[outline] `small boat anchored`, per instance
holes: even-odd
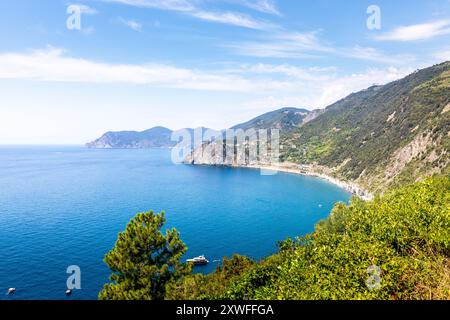
[[[9,288],[7,292],[7,295],[12,295],[16,292],[16,288]]]
[[[194,264],[195,265],[205,265],[209,263],[209,261],[204,257],[206,256],[202,255],[191,259],[187,259],[187,262],[190,262]]]

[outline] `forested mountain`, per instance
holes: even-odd
[[[374,86],[363,91],[352,94],[330,106],[320,116],[284,137],[283,141],[284,149],[282,157],[284,161],[309,164],[315,163],[332,169],[333,174],[340,179],[354,181],[371,191],[383,190],[387,186],[413,181],[422,176],[449,171],[450,125],[450,63],[446,62],[429,68],[417,71],[403,79],[381,86]]]
[[[303,124],[309,122],[323,112],[323,110],[318,110],[310,111],[306,109],[294,108],[281,108],[281,109],[266,113],[253,119],[249,121],[232,127],[231,129],[240,129],[244,130],[253,129],[257,130],[260,129],[278,129],[282,132],[286,133],[291,131],[299,127]]]

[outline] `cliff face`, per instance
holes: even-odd
[[[298,128],[322,114],[324,110],[318,110],[310,111],[305,109],[293,108],[283,108],[278,110],[264,114],[244,123],[234,126],[229,131],[223,131],[219,138],[212,140],[205,139],[204,144],[195,148],[190,155],[186,158],[186,162],[191,164],[210,165],[239,166],[255,166],[262,163],[269,165],[278,161],[279,157],[279,136],[287,134]],[[274,129],[279,131],[276,134]]]
[[[248,142],[242,144],[238,144],[231,142],[226,142],[225,140],[220,142],[206,142],[192,151],[190,155],[186,158],[185,163],[199,165],[230,166],[238,167],[255,166],[261,163],[271,164],[273,161],[270,153],[268,152],[258,155],[257,152],[256,141]]]

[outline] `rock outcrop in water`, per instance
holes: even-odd
[[[303,108],[283,108],[278,110],[266,113],[247,122],[233,126],[231,129],[240,129],[244,130],[253,129],[257,130],[260,129],[277,129],[285,133],[287,133],[314,119],[325,111],[320,109],[311,111]]]

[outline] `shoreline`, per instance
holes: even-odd
[[[362,188],[355,183],[347,182],[343,181],[329,175],[311,170],[311,167],[306,165],[294,164],[286,163],[288,164],[272,165],[257,165],[235,166],[241,168],[250,168],[264,170],[296,174],[298,175],[309,176],[320,178],[325,180],[347,191],[353,195],[358,197],[366,201],[370,201],[374,199],[374,195],[366,190]]]
[[[327,181],[345,190],[351,194],[358,197],[363,200],[370,201],[374,199],[374,195],[366,190],[362,188],[355,183],[343,181],[331,176],[324,173],[313,170],[312,167],[313,166],[290,163],[282,163],[278,165],[253,164],[245,165],[237,165],[217,164],[197,163],[185,163],[190,165],[213,166],[218,166],[234,168],[244,168],[252,169],[265,170],[277,172],[289,173],[298,175],[309,176],[319,178]]]

